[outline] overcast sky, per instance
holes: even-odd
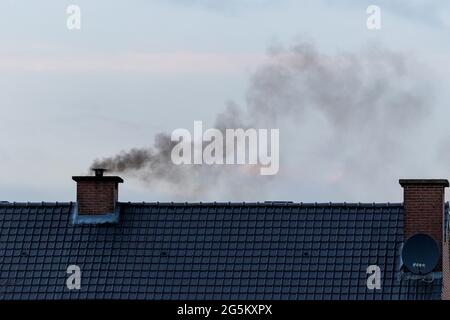
[[[398,178],[449,178],[450,172],[450,125],[450,5],[448,1],[403,0],[363,1],[234,0],[226,1],[206,0],[50,1],[3,0],[0,5],[0,200],[17,201],[75,201],[75,185],[70,176],[86,173],[94,158],[113,155],[122,150],[152,145],[155,134],[181,128],[192,130],[193,120],[201,120],[211,125],[228,100],[244,105],[252,76],[264,65],[268,49],[273,45],[288,46],[303,41],[311,42],[323,54],[332,56],[341,52],[355,53],[381,47],[413,59],[414,80],[426,83],[428,109],[417,118],[417,128],[394,131],[405,140],[400,151],[387,148],[377,153],[352,154],[349,161],[361,169],[367,161],[370,166],[354,175],[344,163],[346,148],[333,147],[337,161],[329,154],[310,162],[325,129],[314,125],[314,120],[302,122],[297,135],[292,123],[280,128],[282,138],[280,174],[269,179],[263,193],[237,199],[226,193],[195,200],[269,200],[370,202],[375,201],[402,201]],[[177,201],[185,199],[167,190],[159,190],[130,176],[121,187],[120,201]],[[66,28],[66,6],[76,3],[81,9],[81,30],[71,31]],[[381,30],[371,31],[366,28],[367,8],[371,3],[381,7]],[[375,145],[382,144],[374,134],[371,138]],[[388,156],[398,151],[400,155]]]

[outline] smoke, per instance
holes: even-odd
[[[244,107],[229,101],[224,111],[216,116],[215,127],[221,130],[228,128],[281,128],[281,175],[291,174],[283,172],[283,161],[287,168],[299,167],[301,172],[291,173],[302,177],[328,180],[334,183],[340,179],[363,181],[382,168],[387,171],[396,167],[404,160],[407,136],[411,136],[410,130],[419,128],[429,110],[431,90],[427,82],[418,75],[416,63],[403,54],[393,52],[380,48],[372,48],[355,53],[345,53],[331,54],[319,52],[314,45],[302,42],[288,48],[280,47],[270,47],[267,61],[256,70],[251,78]],[[104,167],[116,172],[137,178],[153,188],[159,188],[183,199],[223,199],[238,200],[261,199],[271,182],[278,177],[260,177],[253,166],[174,165],[169,157],[175,143],[170,141],[170,135],[162,133],[156,136],[154,146],[124,151],[115,156],[95,160],[91,167]]]

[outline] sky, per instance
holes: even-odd
[[[447,1],[403,0],[358,1],[242,0],[217,1],[213,0],[43,1],[5,0],[0,3],[0,201],[75,201],[75,182],[71,180],[71,175],[85,175],[94,159],[110,156],[131,148],[152,147],[156,134],[180,128],[192,129],[194,120],[201,120],[211,126],[230,100],[246,109],[249,93],[254,92],[255,75],[267,65],[273,48],[289,48],[300,43],[308,43],[335,64],[341,53],[357,55],[365,64],[372,51],[395,52],[406,60],[407,75],[398,77],[401,84],[407,76],[407,94],[420,95],[423,106],[415,116],[410,108],[403,116],[409,121],[376,121],[367,117],[367,125],[338,126],[338,133],[324,113],[316,112],[312,106],[301,121],[285,119],[277,124],[281,134],[280,173],[273,177],[240,180],[240,172],[233,173],[233,179],[217,181],[218,191],[189,198],[130,175],[121,186],[120,201],[242,201],[287,200],[309,202],[359,202],[402,201],[402,192],[398,178],[448,178],[450,171],[450,129],[448,125],[450,92],[450,5]],[[381,7],[381,30],[368,30],[366,9],[370,4]],[[68,30],[66,7],[73,4],[81,8],[81,30]],[[251,193],[228,192],[241,187]],[[336,73],[337,83],[346,75]],[[371,72],[362,79],[372,81]]]

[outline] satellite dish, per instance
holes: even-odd
[[[437,265],[439,261],[440,254],[439,247],[435,240],[431,236],[424,234],[416,234],[407,240],[403,247],[401,256],[404,264],[408,271],[418,275],[424,275],[432,272]]]

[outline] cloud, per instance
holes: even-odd
[[[376,1],[346,0],[337,1],[333,0],[322,0],[323,3],[330,7],[345,6],[357,8],[365,8],[370,5],[377,5],[381,7],[382,11],[386,9],[399,16],[416,21],[420,22],[427,25],[435,27],[448,27],[450,24],[450,2],[443,0],[438,1],[420,0],[380,0]],[[187,6],[203,8],[216,11],[235,11],[239,10],[259,8],[263,6],[278,6],[286,3],[298,1],[282,0],[229,0],[225,1],[209,0],[168,0],[170,1],[163,1],[183,6]],[[308,6],[310,1],[298,2]]]
[[[0,55],[0,71],[7,71],[55,72],[132,72],[166,74],[201,74],[228,73],[237,71],[241,71],[245,68],[257,65],[263,60],[264,55],[256,53],[219,53],[197,52],[148,53],[135,52],[135,53],[100,55],[101,54],[83,55],[66,55],[54,56],[48,55],[42,56]]]
[[[193,6],[207,9],[211,10],[226,11],[233,11],[238,9],[242,9],[249,8],[257,6],[262,6],[272,4],[277,4],[283,0],[272,1],[274,0],[226,0],[224,1],[216,0],[166,0],[163,2],[167,3],[167,2],[185,6]]]
[[[434,27],[443,28],[448,27],[449,23],[448,22],[450,18],[449,14],[450,10],[450,3],[447,1],[412,0],[383,0],[373,1],[369,0],[365,2],[358,0],[344,0],[337,2],[330,0],[323,0],[331,6],[343,5],[352,6],[366,6],[374,4],[381,8],[382,12],[386,10],[406,19],[422,23],[429,26]]]

